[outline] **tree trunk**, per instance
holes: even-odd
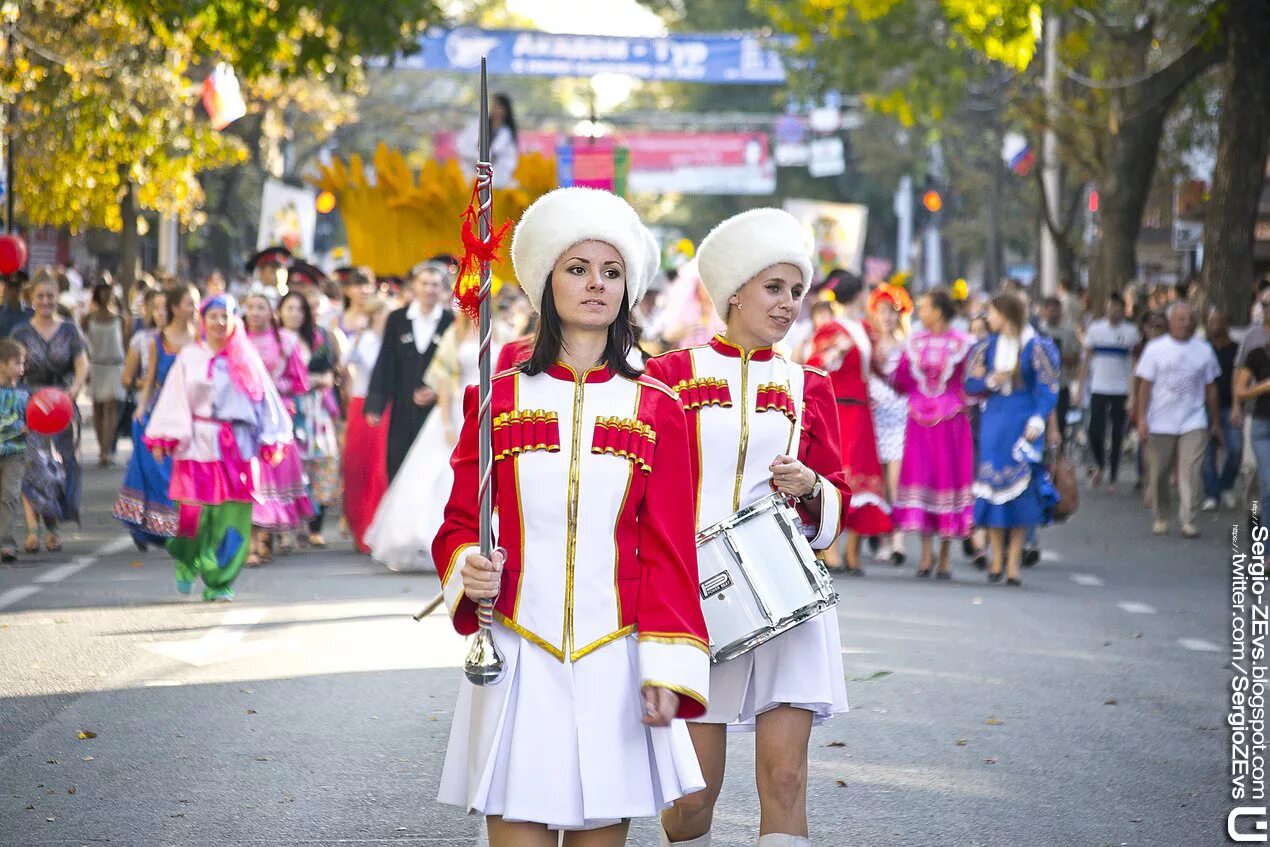
[[[1205,220],[1203,282],[1210,304],[1223,308],[1237,325],[1246,322],[1254,291],[1254,233],[1259,199],[1265,183],[1265,170],[1270,141],[1270,49],[1270,9],[1263,0],[1229,0],[1225,17],[1228,67],[1220,125],[1217,157]]]
[[[138,214],[135,187],[131,179],[125,178],[120,205],[120,212],[122,223],[122,229],[120,237],[120,263],[118,279],[126,298],[125,302],[130,302],[131,293],[137,278],[137,269],[140,247],[140,237],[137,230]]]
[[[1142,212],[1149,194],[1166,117],[1185,86],[1204,70],[1222,57],[1220,51],[1197,43],[1168,65],[1139,82],[1124,89],[1119,127],[1114,128],[1108,142],[1105,169],[1098,179],[1101,225],[1090,276],[1090,300],[1100,305],[1110,293],[1122,291],[1136,276],[1136,241],[1140,232]]]

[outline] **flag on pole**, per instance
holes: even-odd
[[[202,87],[202,102],[213,127],[217,130],[222,130],[230,124],[246,114],[246,107],[236,75],[232,67],[221,62],[204,81]]]
[[[1003,139],[1002,156],[1008,167],[1017,175],[1027,177],[1035,161],[1035,154],[1026,140],[1020,133],[1007,133]]]

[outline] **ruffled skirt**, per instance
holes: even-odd
[[[255,504],[253,511],[252,523],[255,527],[272,532],[285,532],[299,529],[315,512],[308,492],[301,457],[294,443],[284,445],[282,460],[276,465],[262,459],[252,460]]]
[[[494,637],[507,662],[507,674],[498,686],[478,687],[462,681],[438,795],[439,801],[510,821],[541,823],[555,830],[595,829],[615,824],[624,819],[655,816],[681,796],[703,789],[704,782],[686,725],[677,719],[669,727],[651,728],[643,725],[636,641],[630,636],[603,647],[574,662],[562,662],[496,623]]]
[[[849,711],[843,670],[841,640],[836,611],[831,609],[787,631],[747,653],[712,667],[710,676],[709,707],[707,713],[693,722],[729,725],[729,731],[753,731],[758,715],[784,704],[813,712],[813,725],[819,725],[833,715]]]
[[[973,443],[969,420],[965,414],[958,414],[929,426],[910,419],[907,425],[905,450],[892,514],[897,529],[950,538],[967,537],[973,529],[974,496],[972,492],[974,477]]]

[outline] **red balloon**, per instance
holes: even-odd
[[[46,387],[39,390],[27,401],[27,426],[31,431],[44,436],[53,436],[63,431],[70,425],[74,411],[73,404],[68,394],[60,389],[52,387]]]
[[[0,235],[0,274],[12,274],[25,266],[28,254],[26,243],[20,236],[12,234]]]

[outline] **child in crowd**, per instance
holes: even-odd
[[[22,343],[3,337],[0,341],[0,562],[8,563],[15,562],[17,546],[13,531],[15,515],[19,506],[20,489],[26,466],[26,410],[28,398],[28,388],[19,385],[25,371],[25,349]]]

